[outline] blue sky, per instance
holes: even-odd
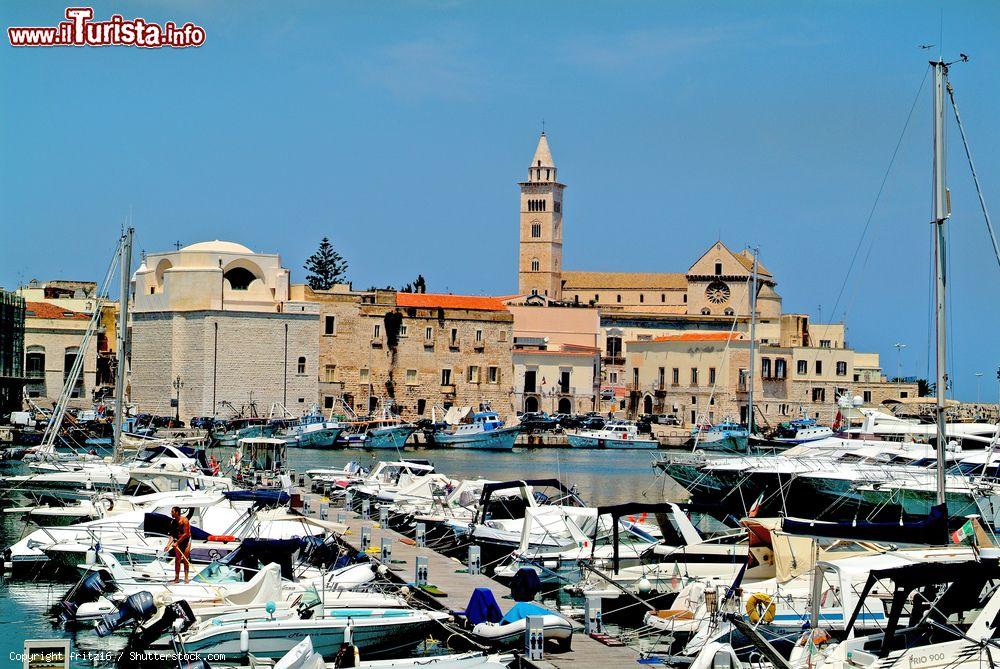
[[[566,193],[564,265],[570,269],[684,271],[717,236],[733,248],[757,244],[789,311],[847,319],[850,345],[882,353],[885,370],[895,373],[895,341],[908,344],[901,358],[904,375],[927,373],[930,229],[930,86],[925,84],[853,272],[846,271],[933,50],[919,51],[917,44],[942,44],[946,60],[966,52],[972,59],[951,72],[987,198],[1000,212],[1000,4],[989,2],[630,3],[560,2],[253,3],[177,1],[94,4],[98,20],[117,12],[154,21],[196,22],[208,31],[204,47],[184,50],[113,48],[14,49],[2,46],[0,125],[0,285],[12,287],[33,277],[92,279],[102,276],[118,227],[131,206],[140,248],[153,252],[208,238],[230,239],[281,256],[298,282],[305,277],[300,265],[326,234],[346,257],[356,286],[403,284],[422,272],[431,291],[509,294],[516,286],[518,180],[524,178],[543,118]],[[996,402],[1000,359],[997,269],[956,132],[950,134],[953,361],[957,396],[976,399],[976,371],[983,371],[982,399]],[[55,25],[65,4],[8,1],[0,7],[3,25]]]

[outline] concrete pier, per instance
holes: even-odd
[[[433,596],[421,591],[419,597],[433,608],[451,612],[463,610],[476,587],[490,588],[501,603],[502,608],[510,608],[510,604],[504,604],[501,594],[507,591],[507,587],[482,574],[469,574],[465,563],[445,556],[429,548],[416,546],[414,541],[397,532],[380,525],[376,508],[372,506],[370,520],[363,520],[360,514],[331,506],[326,519],[336,521],[341,513],[349,531],[340,539],[349,547],[360,552],[363,528],[370,539],[370,559],[377,562],[380,558],[377,552],[385,541],[391,550],[391,564],[388,577],[402,586],[414,583],[416,579],[417,557],[427,561],[428,583],[446,593],[441,596]],[[517,653],[517,666],[550,669],[597,667],[601,669],[628,666],[636,663],[640,656],[635,650],[626,646],[609,646],[586,635],[581,626],[573,635],[571,652],[547,653],[542,661],[531,661]],[[301,488],[298,492],[308,503],[308,516],[319,517],[321,503],[327,499]]]

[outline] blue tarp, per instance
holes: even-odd
[[[223,494],[229,501],[246,501],[268,505],[280,505],[287,504],[290,499],[289,494],[283,490],[269,489],[260,489],[258,490],[244,490],[224,491]]]
[[[518,621],[529,616],[534,616],[553,615],[552,612],[536,604],[529,602],[518,602],[502,618],[502,623],[510,623]]]
[[[484,622],[491,622],[496,623],[501,621],[503,614],[492,592],[489,588],[481,587],[475,589],[466,608],[466,616],[468,621],[474,625]]]

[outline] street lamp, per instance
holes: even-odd
[[[893,344],[897,351],[897,369],[896,382],[899,383],[901,382],[901,351],[907,347],[907,344],[896,342],[898,343]]]
[[[180,421],[179,416],[179,399],[180,389],[184,386],[180,376],[178,375],[172,384],[172,385],[176,392],[175,401],[174,400],[175,410],[175,422],[179,425]]]

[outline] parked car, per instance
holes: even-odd
[[[527,412],[521,415],[520,424],[523,429],[529,431],[538,431],[551,430],[557,427],[558,423],[555,419],[544,412]]]
[[[604,428],[606,424],[605,419],[598,415],[589,415],[589,414],[581,418],[578,429],[587,430],[599,430]]]

